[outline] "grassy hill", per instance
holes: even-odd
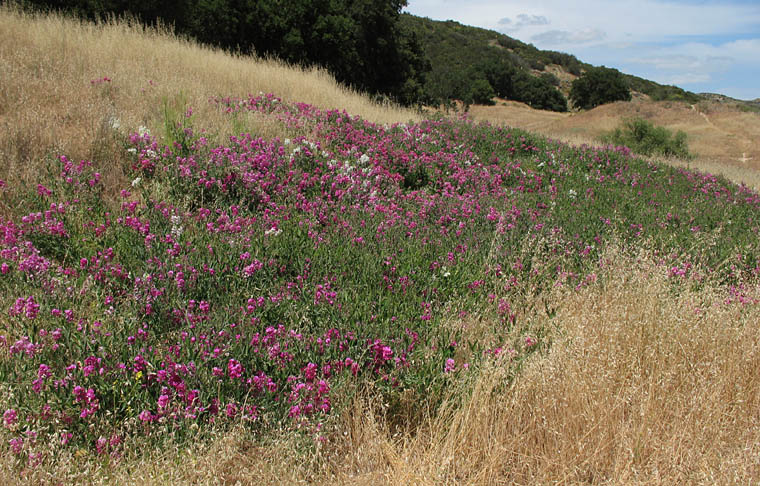
[[[571,146],[526,131],[439,114],[430,117],[373,102],[338,86],[326,74],[206,49],[172,36],[120,22],[93,25],[53,16],[29,16],[0,7],[0,125],[0,412],[0,484],[150,484],[529,484],[603,482],[614,484],[728,484],[757,482],[760,339],[760,194],[725,178],[634,157],[625,147]]]
[[[759,172],[760,166],[760,117],[757,112],[747,108],[745,103],[722,98],[707,99],[692,105],[674,102],[654,102],[643,99],[607,104],[594,109],[576,113],[558,113],[532,109],[521,103],[503,101],[494,106],[472,106],[469,113],[477,120],[507,125],[537,132],[553,138],[576,144],[599,144],[604,135],[618,127],[626,120],[636,117],[644,119],[675,132],[682,131],[687,135],[689,150],[696,156],[690,160],[672,159],[668,163],[723,175],[738,183],[744,183],[756,189],[760,188]]]

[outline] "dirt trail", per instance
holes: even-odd
[[[706,113],[701,112],[697,110],[695,105],[693,103],[691,106],[692,111],[695,111],[700,114],[702,118],[706,121],[706,123],[712,127],[722,131],[724,131],[714,125],[711,121]]]
[[[748,149],[753,141],[738,134],[728,131],[712,122],[706,113],[699,111],[694,104],[690,105],[692,111],[698,112],[708,125],[714,129],[732,138],[738,139],[744,147],[744,149]],[[743,164],[747,164],[754,157],[748,157],[746,152],[742,152],[742,157],[735,159]]]

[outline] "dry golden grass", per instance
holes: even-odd
[[[119,165],[127,160],[111,126],[117,119],[123,133],[143,125],[155,130],[163,124],[163,101],[191,106],[197,115],[196,128],[224,135],[231,133],[242,125],[253,133],[269,136],[281,134],[282,129],[258,118],[239,119],[236,127],[229,116],[223,116],[208,100],[215,96],[241,97],[269,91],[287,100],[306,102],[324,108],[339,108],[379,123],[405,122],[419,117],[414,111],[373,103],[367,97],[340,86],[324,70],[302,70],[274,61],[229,55],[219,50],[201,47],[164,31],[151,30],[126,21],[111,21],[95,25],[53,15],[27,16],[4,3],[0,8],[0,161],[0,178],[10,182],[23,182],[38,169],[38,162],[46,156],[64,154],[73,160],[90,159],[103,168],[106,186],[117,187],[123,175]],[[95,85],[90,82],[104,77],[113,81]]]
[[[454,402],[430,420],[427,430],[412,437],[391,437],[381,422],[360,409],[352,415],[350,452],[340,480],[346,484],[729,484],[759,484],[760,467],[760,309],[708,304],[724,297],[711,289],[686,293],[674,298],[662,271],[643,265],[633,270],[619,259],[604,284],[597,284],[577,294],[562,296],[550,352],[531,361],[511,386],[504,387],[511,363],[499,363],[481,373],[470,397],[463,403]]]
[[[665,160],[669,163],[723,175],[738,183],[743,183],[760,190],[760,114],[745,112],[729,105],[706,101],[694,106],[673,102],[653,102],[639,97],[630,102],[619,102],[600,106],[594,109],[577,113],[558,113],[533,109],[521,103],[511,102],[500,102],[495,106],[473,106],[470,110],[475,118],[537,132],[576,145],[586,144],[598,146],[601,135],[616,128],[627,118],[640,117],[674,131],[682,130],[687,134],[690,151],[697,156],[692,161]]]
[[[81,454],[67,452],[56,458],[55,465],[23,470],[14,467],[14,459],[8,451],[0,453],[0,485],[81,485],[104,486],[117,485],[154,486],[195,485],[201,486],[264,485],[284,485],[307,484],[318,478],[329,476],[314,461],[318,455],[296,453],[296,444],[292,437],[281,438],[277,443],[265,446],[256,445],[249,432],[238,428],[223,434],[214,433],[215,437],[196,442],[191,441],[180,446],[168,441],[159,449],[144,442],[145,449],[131,450],[129,457],[116,460],[95,457],[81,450]]]

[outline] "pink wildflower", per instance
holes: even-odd
[[[159,409],[163,409],[166,408],[169,402],[169,398],[167,394],[162,394],[158,399],[158,405]]]
[[[447,373],[451,373],[449,372],[455,371],[456,367],[455,360],[451,358],[448,358],[445,363],[444,372]]]
[[[13,453],[18,455],[19,454],[23,451],[24,442],[23,438],[19,437],[14,438],[9,440],[9,444]]]
[[[11,426],[17,422],[18,415],[16,410],[11,408],[6,410],[3,415],[4,421],[6,427],[10,427]]]

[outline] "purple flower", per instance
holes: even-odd
[[[238,409],[237,405],[232,402],[227,404],[226,409],[226,414],[228,418],[234,418],[238,411]]]
[[[70,432],[65,432],[65,431],[61,433],[61,440],[60,440],[62,445],[67,445],[72,438],[73,436],[74,435]]]
[[[303,369],[302,372],[303,370],[304,379],[308,381],[313,381],[316,377],[317,370],[318,368],[316,364],[312,363],[308,363]]]
[[[3,415],[4,421],[6,427],[9,427],[16,423],[18,418],[18,415],[16,410],[11,408],[6,410]]]
[[[166,408],[169,403],[170,400],[168,396],[169,395],[163,394],[158,398],[158,405],[159,409],[163,409]]]
[[[234,359],[230,359],[228,363],[228,371],[230,378],[234,379],[242,377],[243,372],[243,367],[238,361]]]
[[[24,444],[24,442],[23,438],[19,437],[17,437],[9,440],[9,444],[13,453],[18,455],[22,452]]]
[[[456,367],[455,360],[451,358],[448,358],[445,363],[444,372],[447,373],[451,373],[449,372],[455,371]]]
[[[102,437],[101,437],[96,440],[96,451],[98,455],[100,455],[104,454],[107,450],[108,442],[106,438]]]

